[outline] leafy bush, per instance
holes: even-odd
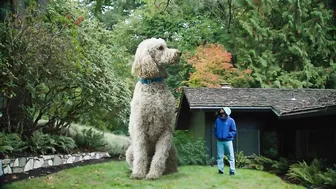
[[[274,160],[271,159],[263,156],[259,156],[255,154],[253,154],[252,158],[251,162],[250,160],[249,168],[259,170],[267,171],[271,170],[273,163],[274,165]]]
[[[289,163],[288,159],[280,157],[279,161],[273,161],[274,163],[273,162],[272,169],[269,171],[276,174],[280,174],[283,175],[287,173],[290,167],[290,161]]]
[[[322,160],[319,160],[315,159],[311,162],[310,166],[304,161],[291,165],[289,170],[287,174],[290,178],[300,181],[300,183],[309,187],[316,187],[321,186],[324,184],[325,180],[321,175],[323,175],[323,170],[324,166]]]
[[[76,149],[76,144],[74,140],[70,137],[64,136],[53,135],[52,137],[55,141],[56,145],[54,145],[58,148],[55,150],[60,151],[62,151],[68,153],[70,153],[75,147]]]
[[[105,30],[97,19],[89,19],[89,9],[79,9],[74,1],[59,0],[57,1],[48,1],[44,11],[40,11],[35,1],[29,1],[34,3],[24,6],[24,13],[20,18],[20,27],[17,27],[16,14],[10,15],[0,23],[0,49],[1,55],[0,59],[1,81],[0,89],[3,114],[1,118],[0,130],[8,132],[17,130],[29,139],[33,132],[42,128],[36,125],[40,119],[45,118],[49,120],[43,126],[43,130],[54,134],[63,132],[73,121],[81,121],[95,125],[101,124],[103,128],[118,128],[126,125],[129,112],[129,102],[131,98],[130,84],[128,59],[123,57],[122,49],[115,47],[111,38],[112,32]]]
[[[57,141],[56,143],[55,139],[48,134],[45,134],[39,131],[35,131],[32,136],[28,141],[29,145],[31,151],[37,153],[42,154],[55,153],[56,151]]]
[[[331,187],[327,187],[329,188],[336,188],[336,165],[334,165],[334,169],[328,168],[327,167],[327,171],[323,174],[319,176],[324,180],[324,184]]]
[[[209,159],[209,157],[207,153],[207,149],[205,143],[206,142],[202,139],[194,138],[189,136],[186,132],[187,131],[175,131],[174,136],[174,143],[176,147],[178,154],[178,160],[180,165],[204,165],[208,163]]]
[[[84,129],[80,132],[77,133],[74,138],[76,143],[79,148],[85,149],[91,151],[96,150],[100,151],[101,150],[106,150],[107,146],[106,142],[104,139],[104,133],[102,132],[96,132],[91,128],[89,129]]]
[[[6,154],[7,153],[18,152],[22,151],[27,148],[27,144],[23,141],[22,140],[18,134],[14,133],[9,134],[1,133],[0,131],[0,153]]]
[[[273,160],[269,158],[262,156],[258,156],[255,154],[251,157],[253,157],[248,166],[249,168],[259,170],[265,171],[276,174],[286,174],[289,169],[289,161],[285,158],[281,158],[278,160]]]
[[[235,166],[238,168],[242,168],[246,167],[249,163],[250,161],[243,153],[243,151],[239,151],[241,152],[236,152],[234,153],[235,161]],[[224,161],[227,165],[229,164],[228,161],[228,157],[226,156],[224,157]]]

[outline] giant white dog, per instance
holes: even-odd
[[[138,76],[139,80],[136,85],[131,103],[131,112],[129,126],[129,132],[132,142],[126,153],[126,159],[132,171],[131,178],[138,179],[155,179],[159,178],[164,174],[177,172],[177,155],[176,150],[173,144],[173,136],[175,120],[175,99],[169,90],[164,80],[168,75],[166,68],[169,65],[177,63],[180,61],[181,54],[180,50],[168,48],[166,42],[160,38],[151,38],[145,40],[140,43],[136,51],[135,58],[132,68],[132,74]]]

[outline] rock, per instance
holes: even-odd
[[[42,167],[44,163],[44,159],[42,157],[36,160],[34,160],[34,168],[33,166],[34,169]]]
[[[73,159],[75,158],[72,157],[70,157],[68,158],[66,163],[68,164],[72,164],[73,163]]]
[[[33,169],[34,165],[34,159],[29,159],[24,168],[24,172],[28,171]]]
[[[12,174],[12,170],[10,166],[6,166],[5,168],[4,166],[4,174]]]
[[[63,164],[63,160],[61,159],[62,158],[56,155],[55,156],[53,163],[54,166],[61,165]]]
[[[19,167],[24,167],[26,165],[27,159],[28,158],[23,157],[21,158],[19,158]]]
[[[14,161],[12,168],[13,167],[18,167],[19,165],[19,159],[17,157]]]
[[[45,161],[35,160],[34,159],[34,164],[33,168],[36,169],[42,167],[42,166],[44,162]]]

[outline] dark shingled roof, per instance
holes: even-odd
[[[198,109],[220,107],[227,106],[237,108],[270,108],[279,116],[296,113],[301,113],[314,110],[321,110],[325,111],[329,108],[336,108],[336,90],[332,89],[291,89],[259,88],[194,88],[184,87],[183,92],[191,109]]]

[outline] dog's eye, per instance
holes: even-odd
[[[164,47],[163,46],[159,46],[158,49],[159,50],[164,50]]]

